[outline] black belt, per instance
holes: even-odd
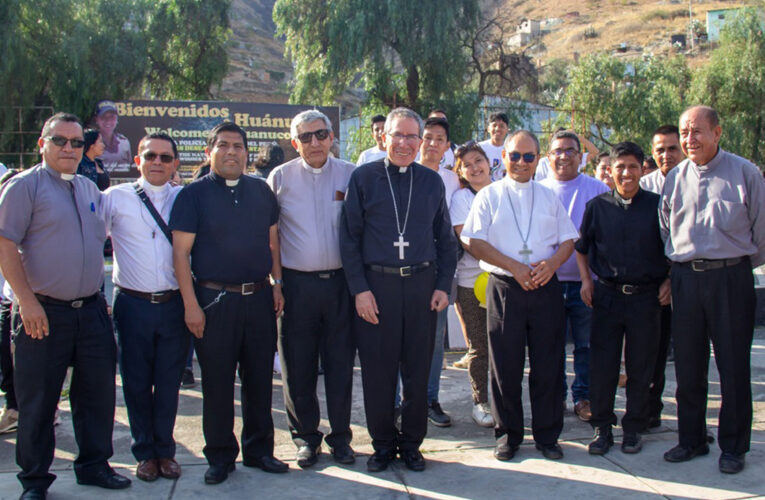
[[[270,285],[269,279],[258,282],[253,282],[238,284],[229,284],[205,280],[199,280],[196,282],[199,286],[216,290],[224,290],[230,292],[238,293],[242,295],[250,295]]]
[[[611,282],[599,278],[598,282],[625,295],[634,295],[658,290],[658,284],[645,284],[641,285],[623,284]]]
[[[95,301],[99,298],[99,292],[90,296],[69,300],[62,300],[39,294],[35,294],[39,302],[53,305],[64,306],[76,309],[82,308],[83,306]]]
[[[329,279],[341,273],[343,270],[342,268],[338,269],[321,271],[302,271],[289,268],[283,268],[283,271],[303,275],[316,277],[322,279]]]
[[[420,272],[430,267],[432,262],[424,262],[419,264],[415,264],[410,266],[398,267],[393,267],[370,264],[366,265],[367,269],[377,272],[389,274],[395,274],[403,277],[407,277]]]
[[[690,267],[693,271],[700,272],[734,266],[744,261],[745,257],[736,257],[738,258],[722,259],[698,259],[685,262],[674,263],[684,267]]]
[[[119,291],[133,297],[148,301],[153,304],[159,304],[167,302],[179,295],[179,290],[168,290],[154,293],[142,292],[118,286]]]

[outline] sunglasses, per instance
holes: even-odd
[[[524,153],[522,154],[518,152],[508,152],[508,156],[511,162],[519,162],[522,158],[525,163],[532,163],[536,159],[537,155],[533,153]]]
[[[166,154],[158,154],[153,152],[147,151],[140,155],[144,160],[148,162],[153,162],[159,156],[161,163],[169,163],[173,162],[176,158],[172,155]]]
[[[328,138],[330,134],[330,129],[322,129],[312,132],[305,132],[297,135],[297,139],[302,143],[306,144],[312,142],[312,137],[315,135],[318,141],[322,141]]]
[[[82,139],[78,139],[74,138],[70,139],[60,136],[50,136],[45,138],[50,141],[54,144],[59,147],[65,147],[68,141],[73,149],[83,148],[86,142]]]

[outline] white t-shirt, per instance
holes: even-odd
[[[456,191],[452,198],[450,209],[450,216],[453,226],[463,225],[467,219],[471,206],[476,195],[468,188],[463,188]],[[478,260],[465,250],[462,258],[458,261],[456,271],[457,282],[458,286],[468,288],[473,288],[477,278],[482,272]]]
[[[460,183],[457,174],[452,171],[441,166],[439,168],[438,173],[444,183],[445,189],[445,198],[448,209],[451,203],[452,197],[455,192],[460,189]]]
[[[663,186],[665,181],[665,177],[660,169],[656,169],[656,170],[644,176],[642,176],[639,182],[641,188],[648,191],[661,195],[662,194]]]
[[[490,139],[478,143],[486,154],[489,160],[491,177],[492,181],[501,180],[505,175],[505,170],[501,154],[503,149],[503,145],[497,146],[493,145]]]
[[[356,163],[357,166],[377,160],[381,159],[385,157],[387,153],[385,150],[380,150],[376,145],[364,151],[360,154]]]
[[[477,194],[461,233],[461,239],[465,241],[474,238],[486,241],[503,254],[519,262],[524,262],[524,257],[520,252],[524,246],[523,239],[528,233],[526,245],[531,252],[528,256],[529,262],[535,262],[549,258],[555,253],[562,242],[578,238],[578,232],[563,206],[554,192],[550,189],[533,181],[522,183],[515,182],[508,176],[500,181],[492,183]],[[481,269],[501,275],[511,276],[511,272],[480,260]],[[534,200],[532,209],[532,196]]]

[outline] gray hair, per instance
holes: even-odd
[[[540,152],[540,144],[538,139],[536,135],[530,131],[526,130],[517,130],[512,133],[507,135],[504,144],[504,148],[507,149],[509,145],[516,137],[521,136],[525,136],[531,139],[535,144],[538,155]]]
[[[317,120],[322,120],[326,126],[328,130],[332,131],[333,127],[329,118],[324,114],[317,110],[313,109],[304,111],[298,114],[292,119],[290,127],[290,133],[291,139],[296,140],[298,135],[298,126],[304,123],[311,122]]]
[[[419,136],[422,136],[424,131],[424,122],[418,113],[408,108],[402,107],[398,107],[389,112],[386,118],[384,129],[385,134],[390,133],[390,128],[394,119],[412,119],[417,121],[419,129]]]

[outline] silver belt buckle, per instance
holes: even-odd
[[[243,283],[241,286],[241,295],[246,296],[246,295],[250,295],[254,293],[255,283],[253,282],[249,282],[251,283]]]
[[[83,300],[76,300],[71,302],[71,307],[77,309],[81,308],[83,306],[84,302]]]
[[[691,262],[691,267],[693,271],[700,272],[705,271],[705,269],[703,268],[698,268],[696,267],[697,263],[699,264],[703,264],[703,261],[701,260],[694,260],[692,261]]]
[[[626,285],[621,285],[620,290],[623,294],[628,295],[632,295],[634,292],[635,287],[631,285],[625,284]]]
[[[332,273],[326,272],[328,273],[318,273],[318,277],[321,279],[329,279],[332,277]]]
[[[412,275],[412,266],[407,266],[399,268],[400,276],[403,277],[408,277]]]
[[[164,293],[151,293],[150,303],[155,304],[159,303],[160,299],[163,297]]]

